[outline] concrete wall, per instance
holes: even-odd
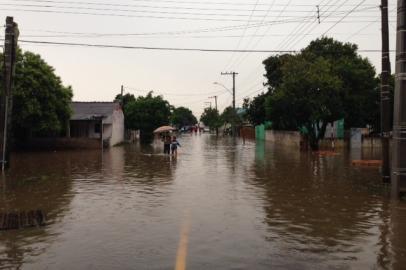
[[[283,145],[290,146],[300,147],[300,143],[301,137],[299,132],[295,131],[284,131],[266,130],[265,133],[265,140]]]
[[[301,136],[299,132],[291,131],[284,131],[266,130],[265,135],[265,140],[283,145],[291,146],[300,147]],[[381,139],[372,137],[363,137],[362,142],[360,146],[362,148],[381,148]],[[346,147],[351,147],[348,140],[340,139],[334,139],[334,145],[335,149],[338,149]],[[332,144],[331,139],[324,139],[319,142],[320,149],[332,149]]]
[[[120,109],[116,109],[113,114],[112,118],[112,130],[110,142],[110,146],[113,146],[124,141],[124,135],[125,131],[124,122],[124,115],[122,110]]]
[[[31,150],[52,150],[73,149],[101,149],[101,143],[99,139],[83,138],[42,138],[40,139],[32,139],[27,142],[18,145],[16,149]]]
[[[103,124],[103,140],[109,139],[110,140],[112,136],[112,124]]]

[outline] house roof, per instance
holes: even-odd
[[[95,120],[95,118],[103,117],[103,123],[111,123],[112,119],[113,112],[118,109],[120,109],[119,103],[111,102],[71,102],[71,106],[73,113],[70,120]]]

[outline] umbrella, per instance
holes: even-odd
[[[154,133],[162,133],[171,131],[176,130],[174,127],[168,126],[162,126],[154,130]]]

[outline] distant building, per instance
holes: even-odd
[[[72,113],[73,112],[70,120],[68,132],[68,137],[73,138],[86,138],[99,139],[103,138],[103,142],[109,146],[113,146],[124,141],[124,115],[120,104],[116,102],[71,102]]]

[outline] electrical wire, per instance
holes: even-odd
[[[362,0],[359,4],[343,16],[342,19],[341,19],[333,25],[322,34],[323,37],[325,35],[338,24],[341,22],[347,17],[358,7],[363,4],[366,0]]]
[[[13,5],[17,2],[40,3],[65,4],[77,5],[84,6],[88,5],[89,6],[99,6],[122,7],[144,8],[159,9],[192,10],[196,10],[203,11],[201,10],[214,11],[235,11],[250,12],[245,8],[238,8],[240,9],[232,8],[211,7],[207,7],[179,6],[166,6],[158,5],[160,6],[146,5],[145,4],[141,5],[137,4],[137,5],[132,4],[102,3],[89,2],[65,1],[43,0],[12,0]],[[273,10],[269,11],[269,9],[256,9],[255,12],[265,12],[267,13],[272,12],[276,13],[281,11],[279,10]],[[289,12],[298,13],[308,12],[309,10],[302,9],[289,10]],[[290,5],[290,7],[297,7],[297,5]],[[4,0],[9,1],[11,0]]]

